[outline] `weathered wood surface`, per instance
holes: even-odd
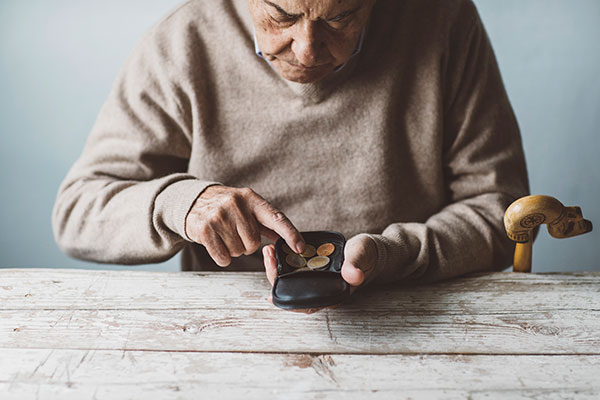
[[[380,399],[396,399],[405,397],[473,399],[518,397],[529,398],[535,397],[556,399],[571,398],[576,393],[591,399],[600,394],[600,356],[473,356],[451,355],[342,355],[277,354],[251,353],[137,352],[62,350],[6,349],[0,362],[0,392],[5,391],[10,399],[59,398],[63,399],[102,398],[112,399],[189,398],[194,395],[204,398],[230,398],[261,399],[276,398],[295,399],[317,397],[352,399],[363,399],[367,396]]]
[[[135,350],[285,352],[290,350],[313,353],[382,353],[531,354],[600,354],[600,318],[597,312],[586,311],[546,313],[525,312],[490,315],[473,313],[465,315],[397,315],[391,310],[365,313],[330,310],[311,315],[305,315],[281,311],[200,309],[196,310],[50,310],[0,311],[0,347],[83,349],[126,349]]]
[[[273,306],[266,301],[269,294],[269,285],[263,273],[191,272],[170,273],[135,271],[100,271],[40,269],[0,270],[0,309],[8,310],[41,309],[65,310],[72,309],[153,309],[169,309],[224,308],[273,310]],[[506,273],[478,274],[438,284],[418,287],[380,288],[374,293],[364,293],[360,295],[359,310],[389,308],[407,313],[453,313],[464,314],[473,311],[497,312],[520,311],[527,307],[535,307],[535,311],[572,310],[576,309],[591,310],[590,301],[594,301],[598,309],[600,286],[600,272],[562,274],[552,273],[531,275]],[[532,296],[519,296],[518,302],[514,302],[514,295],[531,292]]]
[[[0,399],[68,398],[188,398],[192,396],[246,398],[351,398],[432,398],[599,398],[600,388],[600,273],[548,274],[482,274],[422,287],[389,287],[357,293],[350,304],[308,315],[280,310],[268,303],[269,285],[262,273],[170,273],[114,271],[40,270],[0,270]]]
[[[268,303],[269,286],[262,274],[193,273],[111,272],[29,270],[25,271],[2,271],[0,291],[0,347],[100,349],[286,352],[291,350],[310,353],[385,353],[528,354],[600,354],[600,274],[570,275],[525,275],[505,273],[478,276],[434,285],[412,288],[390,288],[357,294],[351,304],[309,315],[279,310]]]

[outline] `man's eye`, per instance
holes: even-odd
[[[338,16],[327,20],[325,21],[326,23],[331,29],[338,30],[344,29],[351,21],[351,19],[347,17],[349,16],[347,15],[341,15],[343,16]]]
[[[287,14],[283,14],[279,13],[274,19],[278,22],[290,22],[295,20],[295,17],[291,15]]]
[[[346,15],[342,15],[340,16],[339,16],[332,18],[328,20],[327,21],[327,22],[331,22],[335,23],[336,22],[340,22],[346,18],[348,16]]]
[[[341,22],[347,18],[351,13],[352,12],[345,12],[347,13],[343,13],[335,17],[331,18],[326,21],[329,23],[334,23]]]

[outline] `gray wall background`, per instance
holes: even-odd
[[[118,71],[144,31],[179,3],[179,0],[108,0],[83,2],[71,0],[0,0],[0,224],[0,267],[44,267],[179,270],[178,257],[162,264],[136,267],[102,266],[71,259],[62,254],[54,244],[50,223],[51,210],[59,184],[70,166],[78,156],[100,108]],[[507,89],[521,127],[530,176],[532,193],[554,195],[566,205],[581,205],[585,217],[596,223],[595,231],[584,236],[563,240],[553,239],[542,229],[534,248],[534,271],[600,270],[600,161],[600,141],[598,133],[600,122],[600,7],[599,0],[475,0],[496,51]]]

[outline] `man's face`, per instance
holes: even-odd
[[[265,57],[282,77],[288,80],[301,83],[309,83],[316,82],[332,72],[337,67],[348,61],[356,47],[362,30],[368,18],[375,0],[249,0],[249,6],[254,24],[259,47]]]

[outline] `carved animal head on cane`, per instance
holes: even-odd
[[[504,223],[508,237],[518,243],[515,250],[514,271],[527,272],[531,271],[531,262],[532,230],[542,224],[547,224],[550,235],[556,238],[566,238],[583,234],[592,231],[592,222],[584,219],[580,207],[566,207],[558,200],[549,196],[535,195],[521,198],[510,205],[506,211],[504,218]]]

